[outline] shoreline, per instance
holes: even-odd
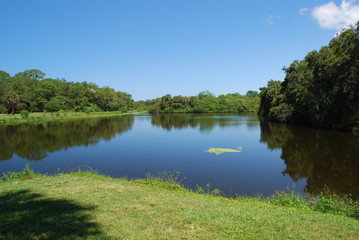
[[[358,220],[336,214],[317,212],[303,205],[286,206],[277,203],[282,200],[278,198],[272,202],[262,201],[256,198],[242,197],[235,199],[230,199],[212,194],[200,194],[186,189],[179,184],[166,181],[156,177],[152,178],[132,180],[113,178],[89,172],[60,173],[54,176],[35,174],[28,167],[21,173],[13,173],[12,179],[0,182],[0,219],[7,219],[0,222],[0,239],[116,239],[120,238],[133,239],[325,239],[355,239],[359,237],[359,227]]]
[[[33,124],[38,124],[50,122],[54,122],[70,120],[83,119],[91,118],[106,117],[121,116],[138,114],[143,112],[130,112],[124,113],[117,111],[113,111],[111,112],[93,112],[89,113],[79,112],[66,112],[46,113],[42,112],[34,113],[30,113],[30,116],[27,118],[22,118],[20,114],[11,115],[7,114],[0,114],[0,125],[10,125]]]

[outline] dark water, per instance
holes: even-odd
[[[38,172],[53,174],[58,170],[67,171],[80,167],[84,169],[88,167],[107,175],[116,177],[143,178],[148,171],[154,175],[165,171],[180,172],[182,177],[186,177],[183,183],[188,187],[195,188],[197,184],[203,186],[209,182],[213,188],[218,188],[228,194],[240,194],[251,195],[260,194],[267,195],[288,187],[298,192],[305,192],[316,194],[326,189],[336,193],[351,193],[354,199],[359,199],[359,137],[351,133],[315,129],[302,126],[288,125],[259,121],[255,114],[169,114],[167,115],[141,115],[91,119],[23,126],[0,126],[0,172],[22,170],[27,162]],[[217,154],[205,152],[208,148],[236,148],[242,147],[242,152]]]

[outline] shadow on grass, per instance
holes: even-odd
[[[0,193],[0,239],[12,239],[16,240],[29,239],[78,239],[96,237],[106,239],[105,235],[101,232],[97,223],[91,221],[90,213],[88,213],[96,207],[90,206],[83,206],[71,200],[59,199],[52,199],[40,194],[34,193],[28,190],[6,193]]]

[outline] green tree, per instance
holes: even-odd
[[[35,69],[31,69],[29,70],[25,70],[24,72],[20,72],[15,75],[14,77],[26,77],[35,79],[39,80],[43,79],[46,74],[39,70]]]
[[[64,79],[60,79],[44,78],[46,74],[39,70],[35,69],[30,69],[16,74],[12,77],[4,71],[0,71],[0,112],[10,112],[13,114],[22,110],[26,110],[32,112],[68,110],[83,111],[86,109],[109,111],[119,110],[123,111],[127,111],[135,105],[131,95],[124,92],[116,91],[109,87],[100,88],[96,84],[84,82],[68,82]]]
[[[318,51],[312,51],[301,61],[294,61],[289,67],[284,69],[286,76],[282,84],[276,83],[275,88],[271,82],[266,88],[261,88],[261,101],[260,114],[274,120],[304,123],[324,127],[354,129],[359,127],[359,21],[356,26],[343,31],[332,39],[328,46],[324,46]]]
[[[259,97],[259,93],[256,91],[249,90],[248,92],[247,90],[246,96],[251,97]]]
[[[0,70],[0,81],[8,79],[11,77],[10,74],[4,71]]]
[[[282,100],[283,96],[281,93],[281,82],[277,80],[271,80],[267,83],[267,87],[260,88],[260,107],[259,111],[260,115],[264,116],[271,117],[270,112],[271,108],[275,106],[279,106]]]

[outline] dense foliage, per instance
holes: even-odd
[[[211,93],[207,91],[200,92],[197,96],[187,97],[166,95],[162,97],[151,100],[134,102],[130,94],[123,92],[117,92],[113,89],[109,87],[100,87],[93,83],[81,82],[69,82],[63,79],[44,78],[46,74],[39,70],[33,69],[18,73],[13,76],[4,71],[0,71],[0,113],[17,113],[26,111],[31,112],[56,112],[61,110],[68,111],[81,111],[85,112],[94,111],[120,111],[125,112],[131,109],[135,109],[139,111],[148,111],[151,113],[158,113],[187,112],[196,113],[219,112],[242,112],[257,111],[259,107],[259,94],[255,91],[249,91],[243,96],[238,93],[223,95],[216,97]]]
[[[284,68],[286,75],[283,82],[271,80],[266,87],[261,88],[260,99],[261,97],[260,110],[260,114],[270,119],[285,122],[294,122],[305,123],[321,127],[344,128],[352,129],[359,127],[359,23],[354,27],[343,31],[332,39],[328,46],[324,46],[318,51],[313,51],[307,54],[305,58],[301,61],[294,61],[288,68]]]
[[[3,71],[0,71],[0,113],[13,113],[25,110],[32,112],[41,112],[45,111],[52,112],[56,112],[61,110],[72,111],[126,111],[133,106],[132,96],[124,92],[117,92],[113,89],[109,87],[100,87],[93,83],[81,82],[69,82],[63,79],[44,78],[46,74],[39,70],[33,69],[18,73],[13,76]]]
[[[144,102],[143,101],[143,105],[148,107],[149,112],[154,113],[224,113],[246,112],[257,111],[259,107],[259,96],[258,92],[254,91],[248,91],[246,95],[243,96],[237,93],[231,94],[221,95],[217,97],[208,91],[204,91],[195,96],[188,97],[178,96],[172,96],[168,94],[160,98],[158,98]]]

